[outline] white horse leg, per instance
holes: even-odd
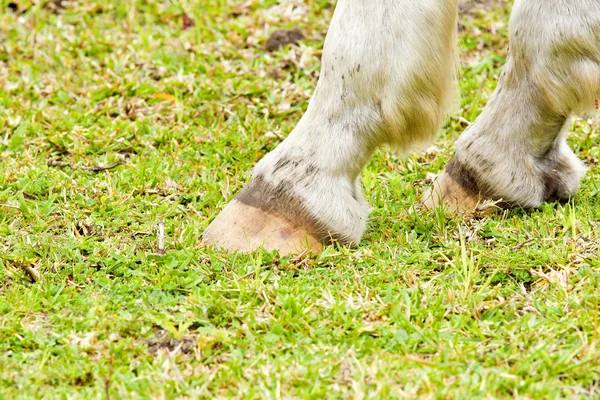
[[[433,205],[443,200],[452,208],[471,211],[481,198],[499,200],[509,205],[531,208],[540,206],[544,201],[570,198],[578,189],[586,168],[566,144],[566,136],[574,114],[584,113],[597,108],[600,95],[600,2],[596,0],[517,0],[511,17],[509,57],[496,90],[480,117],[456,142],[456,155],[434,185],[432,196],[427,203]]]
[[[326,38],[320,79],[315,93],[305,114],[286,140],[258,163],[253,172],[252,180],[212,223],[203,235],[204,242],[232,250],[249,251],[261,246],[287,253],[299,252],[307,248],[317,252],[323,243],[333,239],[345,244],[358,244],[366,227],[369,208],[363,196],[359,175],[375,149],[382,144],[387,144],[406,152],[433,139],[454,94],[455,50],[458,0],[339,0]]]

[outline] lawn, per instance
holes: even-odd
[[[318,398],[597,398],[600,394],[599,304],[600,300],[600,203],[598,130],[592,121],[577,120],[570,142],[590,168],[580,193],[569,204],[548,204],[535,211],[510,210],[475,219],[422,210],[417,200],[452,155],[453,142],[482,109],[491,94],[507,52],[508,3],[488,2],[461,6],[461,103],[430,148],[403,158],[385,149],[378,151],[362,177],[373,211],[368,231],[359,248],[329,247],[317,256],[280,257],[277,253],[227,254],[202,244],[199,237],[210,221],[247,182],[253,164],[280,143],[300,117],[317,82],[324,36],[334,8],[328,0],[238,0],[0,1],[0,398]],[[298,27],[307,39],[273,52],[265,51],[265,42],[274,29]],[[158,242],[164,227],[164,246]]]

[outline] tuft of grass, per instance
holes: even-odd
[[[333,9],[328,1],[225,0],[40,2],[0,0],[0,398],[511,398],[594,398],[600,395],[598,315],[600,277],[598,255],[600,210],[597,127],[588,121],[576,121],[571,142],[591,168],[581,191],[568,205],[548,204],[530,213],[515,209],[472,221],[415,207],[429,174],[441,171],[465,122],[450,118],[433,147],[402,160],[384,149],[376,154],[363,176],[366,193],[374,209],[366,237],[359,248],[327,247],[319,256],[283,258],[274,253],[226,254],[200,244],[200,232],[246,182],[252,165],[281,141],[300,118],[318,79],[323,40]],[[473,121],[489,98],[507,51],[507,27],[510,4],[485,2],[461,9],[462,103],[457,115]],[[298,26],[308,39],[270,54],[262,46],[272,30]],[[165,225],[166,250],[158,251],[156,226]]]

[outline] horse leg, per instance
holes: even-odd
[[[369,209],[360,184],[360,173],[377,146],[388,144],[405,152],[432,139],[445,115],[454,93],[457,0],[339,0],[325,42],[320,79],[307,110],[296,127],[284,141],[256,165],[250,183],[226,207],[203,234],[204,243],[217,245],[228,250],[250,251],[260,247],[280,250],[282,254],[296,253],[305,250],[320,251],[322,244],[332,240],[351,245],[359,243],[367,224]]]
[[[545,201],[568,199],[576,193],[586,169],[565,142],[573,115],[597,109],[600,96],[600,2],[593,0],[566,1],[562,0],[516,0],[511,18],[509,56],[496,90],[481,115],[458,139],[454,157],[434,184],[433,189],[425,204],[431,207],[444,201],[453,210],[472,211],[482,199],[501,200],[504,204],[529,208],[539,207]]]

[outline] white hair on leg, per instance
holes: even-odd
[[[305,114],[295,129],[281,145],[257,164],[253,175],[275,184],[284,181],[289,182],[289,191],[301,199],[307,211],[329,228],[336,239],[348,243],[358,243],[365,230],[369,208],[363,196],[359,180],[360,173],[375,149],[382,144],[389,144],[404,151],[431,140],[438,129],[453,95],[456,20],[457,8],[456,0],[342,0],[338,2],[325,44],[321,76],[315,93]],[[316,172],[308,182],[304,179],[309,168]]]
[[[301,225],[314,237],[323,240],[330,237],[346,244],[355,244],[359,242],[366,227],[369,210],[360,186],[360,173],[377,146],[388,144],[405,152],[433,138],[453,98],[458,0],[339,0],[325,42],[320,80],[306,112],[290,135],[272,152],[264,157],[255,167],[252,180],[237,198],[238,202],[278,215],[292,223]],[[229,224],[217,218],[211,227]],[[213,237],[210,226],[203,237]]]

